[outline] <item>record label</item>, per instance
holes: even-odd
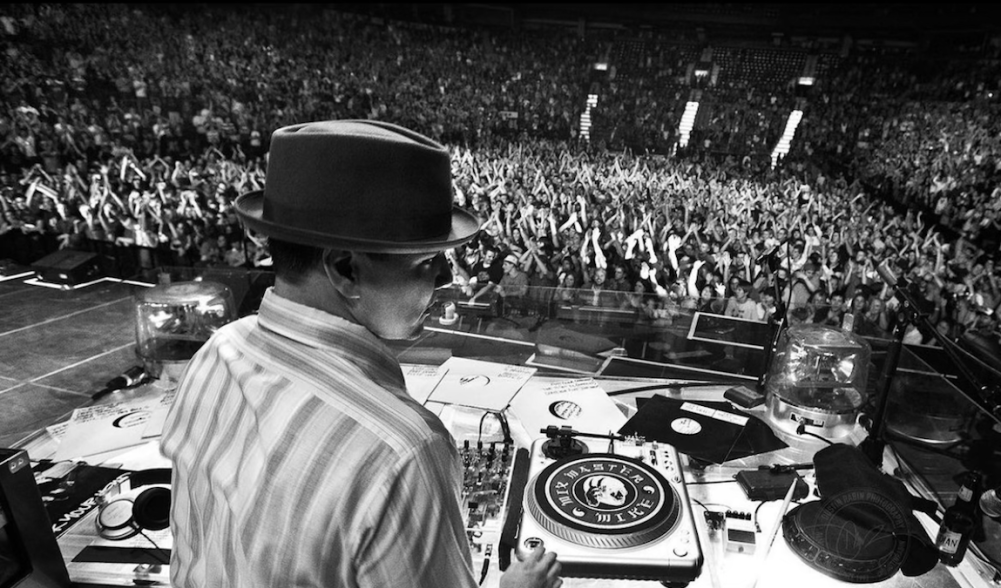
[[[671,426],[674,431],[680,434],[689,435],[694,435],[702,431],[702,426],[698,421],[685,417],[672,421]]]

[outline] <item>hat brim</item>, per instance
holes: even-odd
[[[263,218],[264,191],[255,191],[243,195],[234,202],[234,207],[245,228],[272,238],[299,244],[323,248],[334,247],[363,252],[409,254],[438,252],[454,248],[473,239],[479,231],[480,224],[477,218],[467,211],[456,206],[452,210],[452,219],[450,233],[434,239],[410,241],[389,241],[377,239],[363,239],[336,235],[278,224]]]

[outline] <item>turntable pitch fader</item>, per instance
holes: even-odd
[[[519,523],[516,551],[522,558],[540,544],[558,555],[564,577],[575,577],[650,580],[681,584],[692,581],[700,574],[703,561],[692,510],[677,452],[673,446],[613,435],[595,435],[551,427],[545,431],[550,438],[536,440],[532,446]]]

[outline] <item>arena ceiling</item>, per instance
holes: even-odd
[[[940,3],[918,4],[876,3],[454,3],[425,3],[415,4],[393,3],[365,4],[338,4],[342,8],[365,7],[364,12],[377,11],[387,15],[423,15],[446,14],[460,22],[495,24],[527,22],[564,22],[584,20],[590,24],[608,23],[634,28],[668,28],[706,26],[724,30],[728,27],[759,27],[787,34],[863,34],[869,36],[911,34],[922,36],[944,34],[988,35],[1001,33],[1001,6],[984,3]]]

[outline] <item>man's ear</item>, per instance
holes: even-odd
[[[358,284],[354,267],[355,263],[354,255],[350,251],[336,250],[326,250],[323,257],[323,266],[327,276],[333,286],[344,298],[353,299],[359,299]]]

